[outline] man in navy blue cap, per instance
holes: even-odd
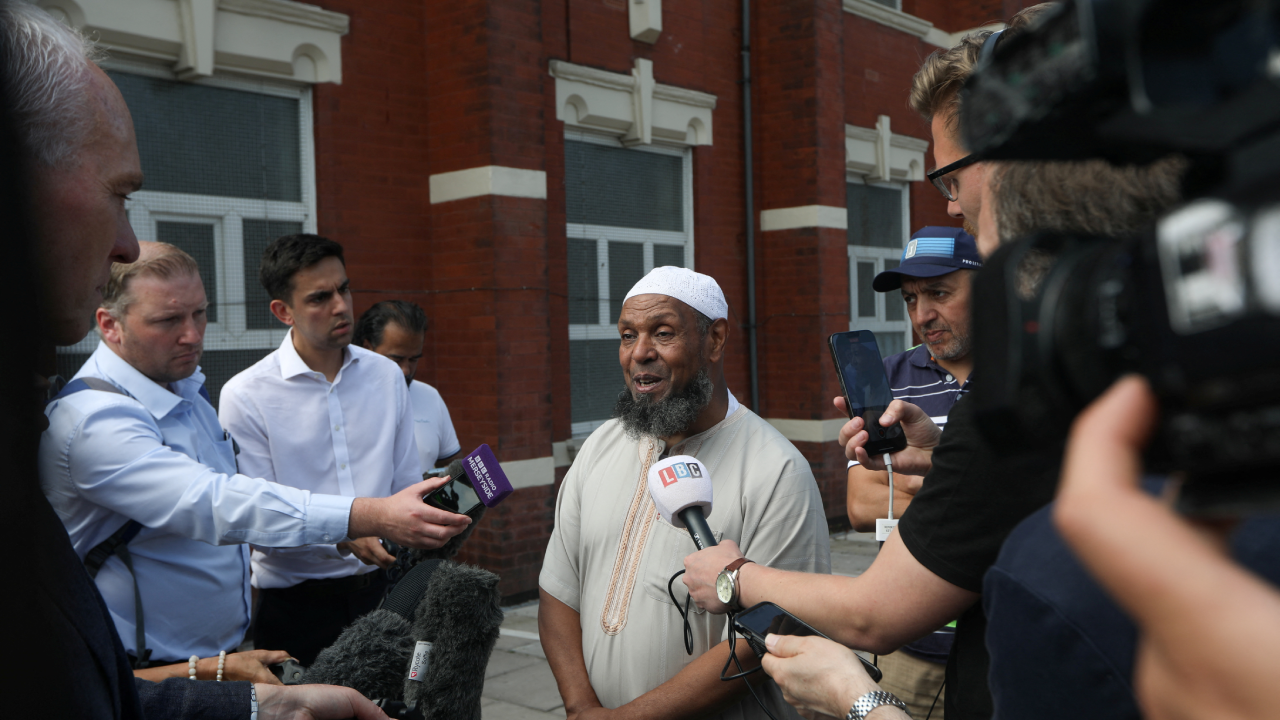
[[[885,294],[900,290],[915,334],[923,340],[922,344],[883,360],[893,396],[922,408],[939,427],[944,427],[951,407],[967,391],[972,365],[970,334],[970,280],[982,264],[974,237],[960,228],[930,226],[915,232],[904,250],[900,266],[876,275],[872,288]],[[884,678],[881,685],[907,703],[912,712],[924,717],[937,694],[945,677],[945,666],[954,635],[936,632],[879,659]],[[875,519],[887,517],[889,495],[888,472],[866,469],[856,462],[849,462],[846,509],[854,529],[865,532],[875,529]],[[922,476],[894,473],[895,517],[906,508],[923,482]]]

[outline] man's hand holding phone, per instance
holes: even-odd
[[[449,482],[449,477],[427,479],[386,498],[356,498],[352,505],[348,530],[348,537],[382,537],[403,546],[418,549],[435,549],[444,545],[449,539],[462,532],[473,520],[468,516],[449,512],[424,503],[422,498]]]
[[[895,472],[924,476],[931,467],[933,448],[940,442],[941,430],[924,411],[915,405],[901,400],[893,400],[879,418],[879,424],[884,427],[900,422],[908,445],[901,451],[890,453]],[[860,463],[870,470],[886,470],[883,459],[880,455],[869,455],[864,447],[869,438],[863,417],[854,417],[841,428],[838,441],[844,447],[847,458]],[[836,407],[847,415],[847,405],[844,397],[837,397],[832,401]]]
[[[795,708],[837,718],[845,716],[855,700],[864,694],[881,689],[872,678],[854,651],[824,637],[803,637],[769,634],[766,640],[767,653],[761,660],[764,671],[773,678],[783,693],[784,700]],[[907,714],[892,706],[883,706],[875,711],[875,718],[910,718]]]

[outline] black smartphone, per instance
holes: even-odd
[[[906,449],[906,439],[900,424],[896,423],[886,428],[879,425],[880,417],[893,399],[882,359],[873,332],[865,330],[831,334],[829,341],[832,356],[847,404],[850,418],[862,417],[869,435],[865,448],[869,455],[874,456]]]
[[[477,511],[484,506],[478,495],[468,482],[465,473],[459,471],[451,480],[436,490],[424,497],[424,502],[445,511],[472,516]]]
[[[734,627],[748,642],[757,655],[761,657],[766,653],[765,639],[768,634],[799,636],[814,636],[830,639],[772,602],[762,602],[737,614],[734,619]],[[875,682],[880,682],[882,675],[880,670],[859,655],[864,668]]]

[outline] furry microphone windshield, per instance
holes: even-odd
[[[480,720],[480,700],[487,664],[497,640],[503,618],[497,575],[483,569],[443,561],[435,570],[425,594],[415,613],[412,625],[412,639],[433,642],[424,681],[403,680],[404,702],[416,706],[424,717],[437,719]]]
[[[302,679],[302,684],[329,684],[350,687],[370,698],[396,698],[402,694],[405,670],[413,653],[414,643],[410,622],[406,618],[387,609],[378,609],[359,618],[346,629],[333,644],[321,651]]]

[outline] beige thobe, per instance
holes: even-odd
[[[611,420],[593,433],[581,448],[558,493],[554,528],[538,582],[544,590],[580,613],[585,664],[594,690],[606,709],[624,705],[674,676],[692,660],[727,638],[726,617],[703,612],[691,605],[694,655],[685,654],[681,617],[668,596],[668,579],[683,567],[683,559],[697,549],[686,530],[673,527],[659,516],[648,492],[646,480],[649,467],[663,456],[664,442],[654,439],[629,440],[618,421]],[[672,448],[670,455],[694,455],[706,465],[713,482],[713,507],[707,521],[718,539],[734,539],[749,559],[772,568],[830,573],[830,548],[826,520],[817,486],[808,462],[786,438],[747,408],[740,407],[718,425]],[[718,718],[767,718],[747,692],[721,709]],[[783,700],[777,686],[769,680],[756,689],[778,719],[799,717]],[[688,592],[678,578],[671,586],[682,608]]]

